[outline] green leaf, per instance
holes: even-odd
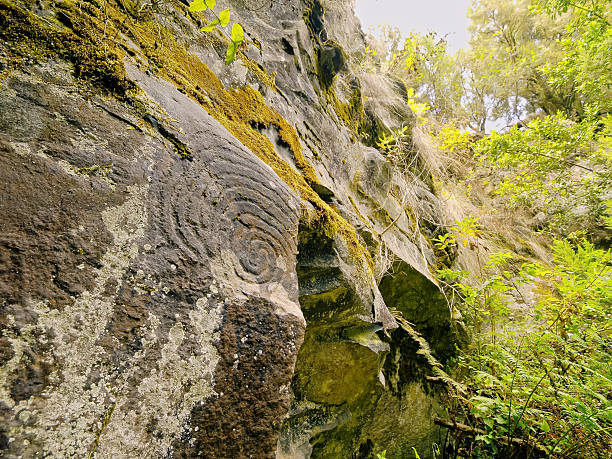
[[[194,12],[199,12],[204,11],[207,9],[207,5],[205,4],[205,0],[195,0],[189,4],[189,11]]]
[[[550,432],[551,429],[550,426],[546,420],[543,420],[540,425],[541,430],[544,432]]]
[[[222,11],[219,14],[220,23],[221,27],[224,27],[228,25],[230,20],[230,9],[226,9]]]
[[[237,23],[234,23],[232,27],[232,39],[235,44],[238,44],[244,41],[244,33],[243,29],[241,25]]]
[[[230,42],[227,48],[225,63],[229,65],[231,63],[235,60],[237,48],[238,48],[238,44],[235,42]]]
[[[204,0],[208,8],[213,9],[216,5],[216,0]]]
[[[215,26],[219,24],[219,20],[217,19],[216,19],[209,24],[201,29],[201,31],[208,32],[212,32],[210,31],[214,30]]]

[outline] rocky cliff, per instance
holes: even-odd
[[[188,12],[186,3],[141,0],[19,1],[0,0],[0,449],[3,457],[47,457],[368,458],[385,449],[389,457],[411,457],[413,446],[426,458],[441,434],[432,422],[446,388],[437,362],[452,356],[457,336],[449,308],[428,268],[437,262],[430,241],[444,218],[425,163],[415,146],[414,168],[419,170],[408,179],[372,145],[390,118],[410,117],[383,98],[383,91],[401,99],[402,88],[391,81],[383,84],[354,65],[366,47],[350,1],[248,0],[219,1],[244,28],[249,43],[233,64],[224,65],[226,36],[200,32],[210,15]]]

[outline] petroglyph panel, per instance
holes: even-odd
[[[271,425],[279,423],[288,406],[290,379],[303,332],[303,321],[297,305],[296,248],[299,200],[275,174],[196,104],[174,89],[151,78],[152,97],[173,119],[163,130],[128,122],[132,114],[119,103],[104,109],[59,85],[45,83],[40,76],[19,76],[3,81],[0,98],[36,113],[31,122],[40,124],[27,139],[15,137],[15,129],[0,132],[0,173],[4,190],[0,234],[0,298],[2,334],[0,338],[0,451],[7,457],[45,455],[83,458],[95,451],[96,457],[164,457],[197,444],[211,444],[219,434],[198,414],[223,408],[223,416]],[[263,457],[275,448],[277,431],[273,427],[258,433],[257,442],[247,436],[233,441],[237,449]],[[228,395],[228,381],[256,403],[238,404]],[[181,159],[167,133],[183,142],[192,160]],[[234,356],[248,341],[252,355],[234,368]],[[27,97],[34,92],[46,101],[37,105]],[[217,279],[212,268],[224,271]]]

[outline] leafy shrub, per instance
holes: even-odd
[[[508,254],[495,254],[487,265],[491,273],[494,267],[499,274],[485,274],[469,284],[465,282],[466,273],[447,270],[440,271],[441,277],[453,283],[464,299],[462,313],[473,335],[472,344],[461,353],[455,372],[464,376],[469,395],[457,399],[451,411],[462,416],[472,425],[485,430],[470,442],[464,442],[463,447],[473,457],[509,457],[511,448],[506,440],[517,437],[523,438],[530,452],[538,444],[554,457],[603,457],[612,446],[612,369],[610,365],[610,350],[612,346],[612,279],[610,275],[612,254],[596,247],[584,239],[573,237],[553,242],[553,264],[525,263],[514,273],[511,269],[512,257]],[[495,324],[510,323],[509,292],[519,292],[518,285],[532,283],[537,293],[533,314],[495,330]]]
[[[189,11],[196,12],[210,11],[215,17],[209,24],[201,28],[201,31],[207,32],[211,32],[216,29],[220,30],[230,41],[227,48],[225,61],[227,65],[235,60],[237,51],[245,44],[243,27],[237,23],[232,24],[231,36],[224,31],[224,28],[229,25],[231,13],[229,9],[222,10],[217,16],[213,9],[216,5],[216,0],[195,0],[189,4]]]

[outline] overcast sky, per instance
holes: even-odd
[[[449,51],[454,51],[459,48],[467,46],[468,36],[467,28],[469,23],[466,14],[471,0],[356,0],[356,12],[362,23],[363,29],[367,31],[368,27],[386,24],[399,27],[405,35],[413,31],[424,33],[434,31],[442,35],[448,34]]]

